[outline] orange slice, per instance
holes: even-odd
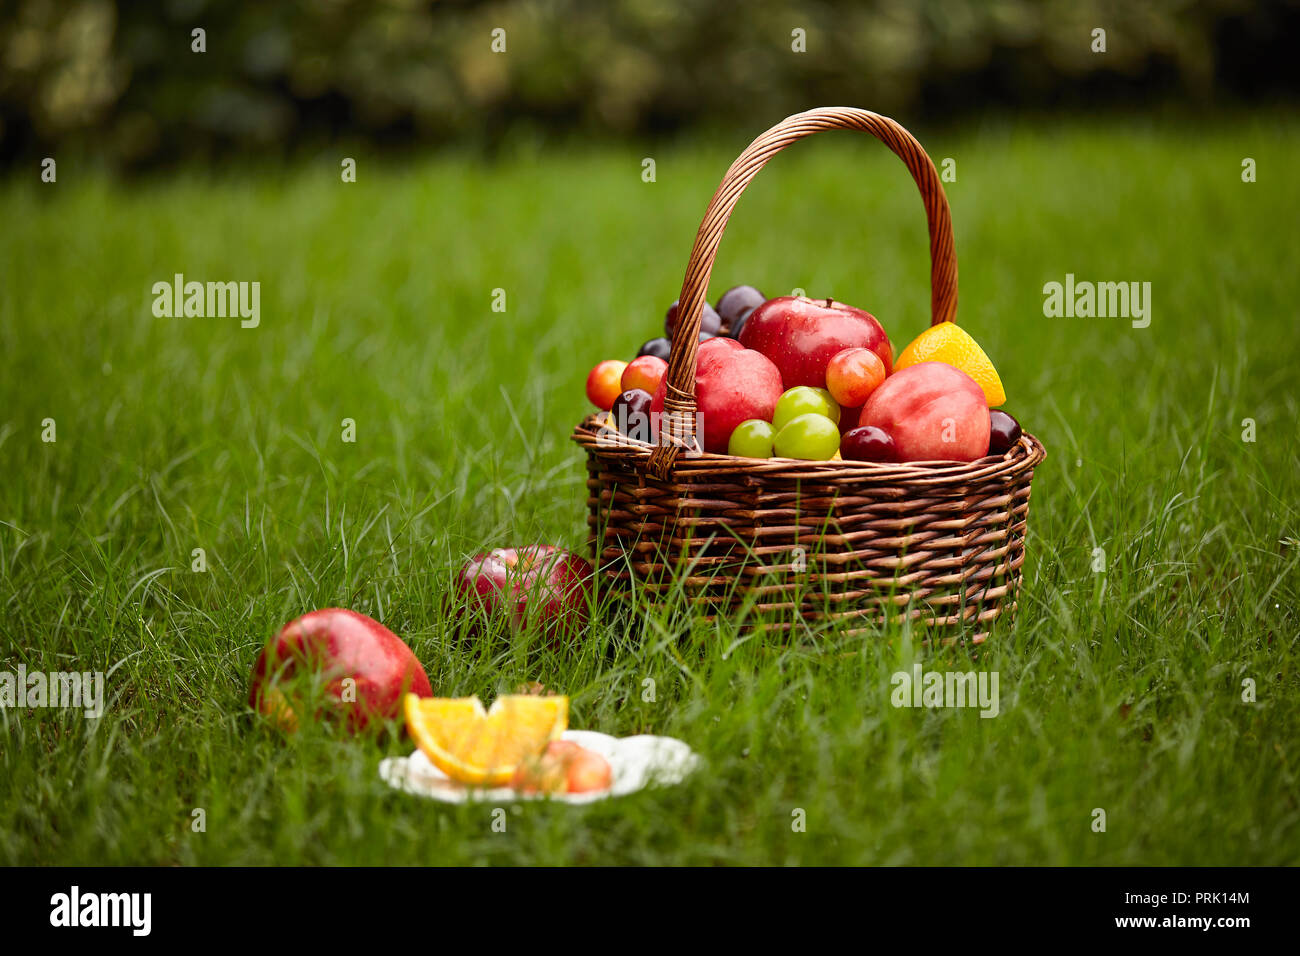
[[[966,331],[952,322],[942,322],[927,329],[909,343],[894,363],[894,372],[925,361],[943,362],[959,369],[973,379],[984,391],[990,409],[1005,403],[1006,397],[999,375],[984,351]]]
[[[404,704],[407,729],[419,748],[432,763],[454,780],[468,784],[498,786],[508,783],[521,763],[542,753],[548,743],[559,738],[567,728],[569,699],[565,696],[510,695],[499,697],[487,711],[476,696],[464,698],[421,698],[414,694],[407,694]]]

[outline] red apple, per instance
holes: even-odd
[[[536,544],[517,549],[506,548],[476,555],[463,566],[457,582],[457,591],[464,598],[468,609],[479,608],[489,616],[508,618],[513,627],[519,628],[533,622],[554,640],[565,630],[575,631],[586,624],[593,568],[583,557],[550,545]]]
[[[277,721],[285,730],[297,730],[301,703],[296,692],[298,679],[315,678],[322,682],[325,694],[334,700],[352,730],[364,729],[371,720],[386,720],[400,715],[403,697],[409,692],[426,698],[433,695],[428,677],[408,645],[377,621],[347,609],[329,608],[311,612],[287,624],[262,650],[254,666],[249,700],[252,707]]]
[[[985,456],[989,449],[990,417],[984,390],[965,373],[948,364],[939,362],[922,362],[897,371],[872,393],[861,412],[858,425],[881,428],[893,438],[899,461],[947,460],[952,461],[972,461]]]
[[[740,342],[747,348],[759,351],[776,364],[786,388],[804,385],[823,388],[827,385],[826,374],[828,365],[837,352],[850,348],[868,348],[875,352],[888,372],[892,367],[892,346],[880,323],[866,311],[827,299],[823,300],[787,296],[768,300],[751,313],[740,335]]]
[[[697,355],[696,384],[696,401],[702,434],[700,438],[703,449],[708,452],[725,454],[732,431],[744,421],[757,418],[770,421],[777,401],[783,392],[781,375],[772,361],[757,351],[745,348],[734,339],[719,337],[701,343]],[[651,416],[654,421],[663,408],[667,384],[666,379],[660,382],[651,403]]]

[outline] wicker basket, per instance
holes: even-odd
[[[971,462],[911,462],[898,464],[746,458],[702,453],[695,435],[695,372],[701,314],[718,245],[729,217],[745,187],[772,156],[794,142],[819,131],[845,129],[871,132],[903,160],[922,193],[930,234],[932,324],[956,319],[957,269],[948,204],[934,165],[917,141],[894,120],[857,108],[820,108],[791,116],[755,139],[726,172],[699,227],[680,296],[681,321],[668,364],[667,392],[657,445],[626,439],[589,415],[572,436],[587,451],[590,543],[607,594],[639,590],[653,601],[678,589],[707,616],[723,613],[788,631],[842,619],[849,625],[838,632],[877,631],[889,620],[933,629],[926,639],[984,641],[997,618],[1014,612],[1021,582],[1031,478],[1045,454],[1042,444],[1027,433],[1008,453]]]

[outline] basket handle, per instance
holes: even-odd
[[[931,267],[931,324],[955,320],[957,297],[957,267],[949,207],[935,165],[915,138],[893,119],[865,110],[845,107],[825,107],[794,114],[758,136],[731,165],[712,198],[696,236],[680,295],[679,318],[666,373],[666,393],[657,446],[649,461],[650,474],[667,481],[683,448],[699,448],[695,428],[695,398],[696,362],[702,313],[716,253],[729,218],[744,189],[774,155],[798,140],[820,131],[846,129],[868,132],[877,137],[903,160],[922,194],[929,226]]]

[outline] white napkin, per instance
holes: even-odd
[[[380,777],[393,788],[448,803],[463,803],[469,801],[510,801],[546,799],[573,804],[583,804],[638,791],[649,785],[673,785],[681,782],[698,766],[700,759],[685,742],[668,737],[645,735],[618,738],[592,731],[568,730],[562,737],[601,755],[610,763],[612,774],[612,786],[606,791],[569,794],[523,794],[509,787],[487,788],[470,786],[451,780],[418,749],[409,756],[383,759],[379,768]]]

